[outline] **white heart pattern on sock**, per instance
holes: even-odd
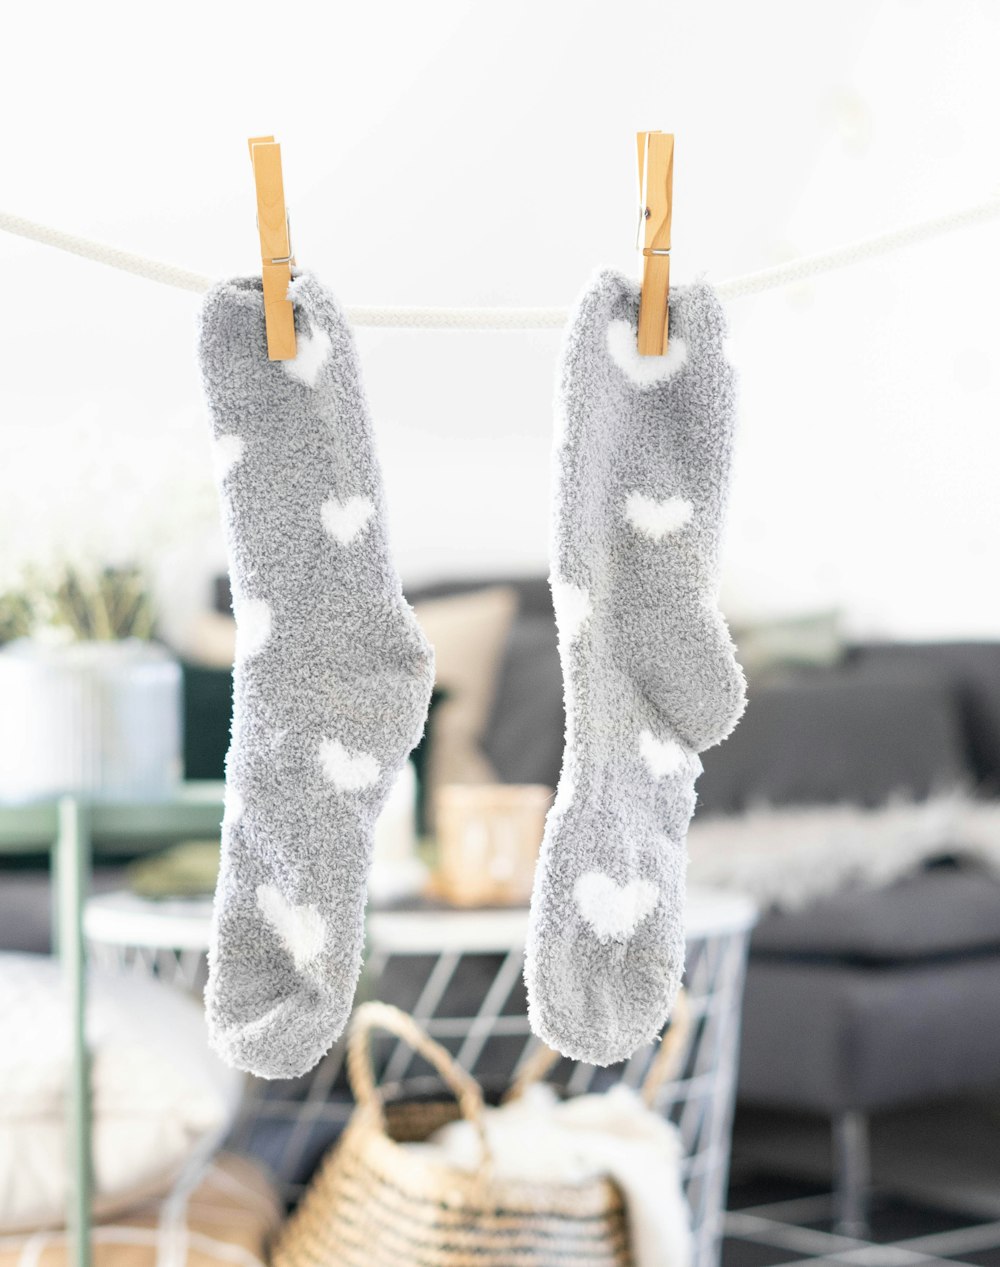
[[[319,328],[311,330],[309,334],[296,332],[296,347],[297,353],[294,359],[281,361],[285,373],[309,387],[314,387],[320,372],[331,351],[331,340],[326,330]]]
[[[212,444],[213,463],[217,482],[221,484],[225,479],[231,470],[242,458],[244,449],[244,442],[241,436],[233,434],[228,434],[217,437]]]
[[[224,821],[227,826],[231,827],[238,823],[243,816],[245,805],[243,796],[233,784],[226,782],[224,796]]]
[[[658,780],[682,770],[688,763],[688,754],[680,744],[671,738],[660,740],[650,730],[643,730],[640,735],[639,744],[641,754],[654,778]]]
[[[301,970],[321,954],[326,938],[326,929],[318,908],[311,904],[294,905],[273,885],[264,884],[256,887],[257,905],[272,928],[277,934],[291,955],[297,969]]]
[[[359,791],[376,784],[382,769],[374,756],[365,752],[349,752],[338,740],[324,740],[320,746],[320,758],[325,776],[339,791]]]
[[[552,580],[551,586],[557,626],[560,637],[569,645],[575,640],[585,623],[592,613],[592,607],[589,593],[582,587],[566,582]]]
[[[331,498],[321,506],[321,517],[323,525],[327,532],[342,545],[347,546],[366,528],[375,512],[375,507],[371,499],[361,496],[355,496],[341,502]]]
[[[604,873],[591,871],[579,877],[574,887],[574,896],[581,915],[591,926],[599,941],[627,940],[656,907],[660,896],[658,887],[648,880],[635,880],[622,887]]]
[[[666,535],[680,531],[690,522],[693,515],[693,506],[690,501],[676,496],[658,500],[633,491],[626,500],[625,513],[631,524],[640,532],[656,541],[662,540]]]
[[[669,337],[667,354],[659,356],[643,356],[638,353],[637,327],[627,320],[620,319],[611,322],[607,329],[607,347],[613,361],[631,382],[644,389],[663,382],[674,376],[687,362],[687,345],[684,339],[677,337]]]
[[[261,650],[270,636],[272,627],[271,607],[264,599],[246,599],[233,602],[236,622],[236,640],[235,657],[237,661],[242,661],[251,657]]]

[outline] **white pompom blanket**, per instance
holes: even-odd
[[[763,908],[797,909],[850,888],[885,886],[915,871],[934,858],[949,855],[967,858],[1000,879],[1000,801],[976,800],[960,791],[917,802],[896,800],[872,809],[851,805],[792,807],[757,807],[742,815],[696,818],[689,831],[689,884],[734,890],[752,895]]]

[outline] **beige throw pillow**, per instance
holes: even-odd
[[[503,655],[518,603],[516,591],[509,587],[499,586],[419,603],[414,608],[419,623],[436,651],[436,685],[446,696],[434,710],[426,776],[425,801],[432,821],[437,790],[448,783],[496,783],[498,775],[480,747],[494,702]]]
[[[492,586],[461,594],[419,602],[414,609],[419,622],[436,650],[436,684],[447,696],[434,710],[424,797],[428,824],[433,822],[436,789],[446,784],[496,783],[498,776],[479,745],[488,723],[496,693],[500,668],[509,633],[519,604],[516,590],[507,586]],[[184,653],[195,662],[216,668],[232,665],[235,645],[235,623],[230,615],[206,613],[193,631]]]

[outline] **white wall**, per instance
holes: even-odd
[[[254,270],[257,249],[246,135],[273,130],[282,142],[297,254],[349,303],[568,304],[595,266],[634,270],[634,129],[650,126],[676,131],[674,279],[726,277],[987,196],[998,184],[1000,8],[988,0],[854,0],[821,6],[790,0],[585,3],[580,0],[284,5],[224,4],[158,5],[22,6],[5,14],[3,208],[217,275]],[[864,633],[911,636],[1000,635],[1000,604],[995,585],[1000,537],[999,223],[730,309],[743,375],[742,429],[727,558],[726,598],[734,609],[840,604]],[[52,456],[82,443],[73,421],[88,412],[118,481],[137,480],[145,502],[188,507],[207,467],[192,341],[196,298],[0,235],[0,420],[10,445],[5,477],[64,508],[69,497],[46,476]],[[406,579],[545,568],[551,385],[559,334],[359,332],[385,469],[397,556]],[[166,560],[175,628],[200,600],[219,553],[215,543],[174,549]]]

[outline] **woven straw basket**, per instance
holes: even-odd
[[[491,1177],[491,1161],[484,1128],[482,1092],[475,1081],[404,1013],[383,1003],[367,1003],[357,1009],[348,1042],[348,1073],[358,1105],[342,1138],[325,1159],[299,1207],[286,1226],[272,1258],[272,1267],[513,1267],[632,1267],[623,1197],[611,1180],[597,1179],[575,1186],[521,1182]],[[376,1029],[401,1037],[434,1067],[455,1096],[457,1103],[404,1103],[385,1108],[374,1078],[369,1040]],[[436,1128],[460,1116],[471,1122],[479,1133],[484,1164],[473,1174],[429,1161],[399,1145],[426,1138]],[[641,1089],[648,1104],[674,1069],[687,1037],[687,1010],[681,1006]],[[519,1095],[559,1057],[543,1047],[530,1060],[507,1098]]]

